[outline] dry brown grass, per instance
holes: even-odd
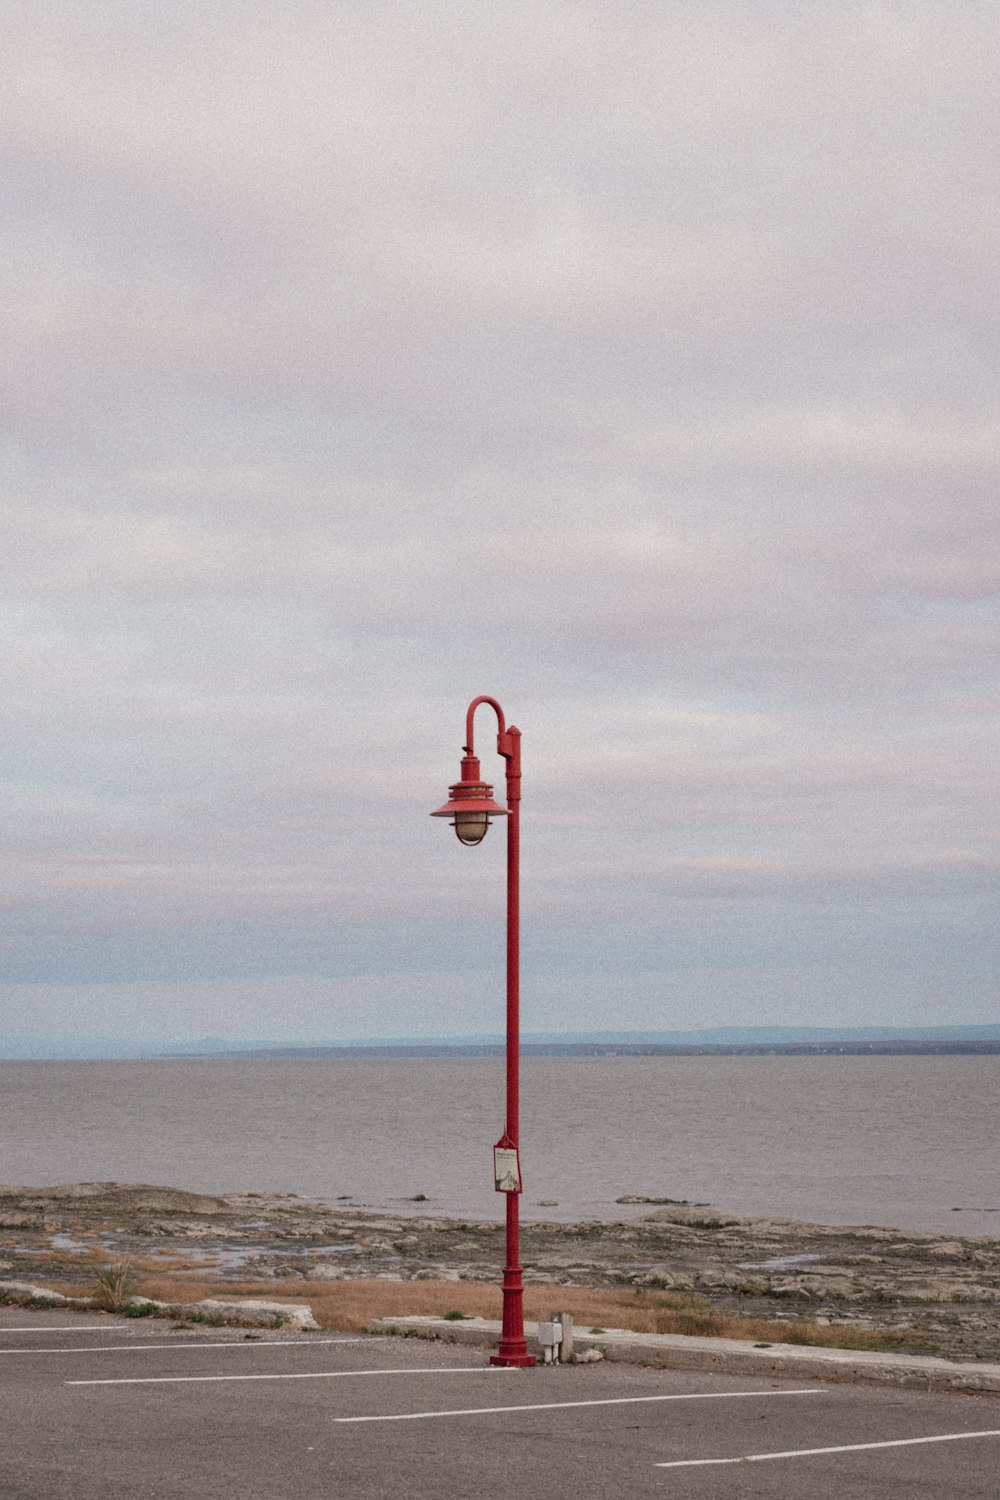
[[[204,1276],[211,1273],[218,1263],[217,1256],[194,1259],[179,1253],[169,1253],[164,1255],[153,1254],[144,1256],[136,1255],[127,1257],[137,1274],[188,1273]],[[95,1266],[117,1257],[98,1244],[78,1250],[54,1249],[50,1248],[32,1252],[32,1259],[44,1262],[54,1268],[60,1267],[90,1273]]]
[[[47,1240],[34,1244],[21,1243],[17,1248],[21,1251],[29,1250],[32,1260],[44,1261],[57,1265],[80,1265],[104,1254],[99,1245],[87,1246],[77,1249],[55,1248]]]
[[[424,1315],[441,1317],[458,1311],[467,1317],[500,1318],[502,1297],[498,1284],[481,1282],[349,1280],[330,1282],[297,1278],[254,1280],[224,1279],[204,1273],[204,1266],[167,1272],[157,1261],[136,1263],[138,1295],[160,1301],[186,1304],[208,1298],[250,1297],[308,1303],[322,1329],[361,1332],[373,1318]],[[808,1321],[740,1317],[723,1312],[697,1296],[661,1292],[532,1285],[525,1288],[524,1311],[527,1320],[547,1319],[556,1311],[571,1313],[580,1332],[596,1328],[627,1328],[635,1331],[737,1339],[764,1343],[791,1343],[854,1349],[890,1350],[915,1341],[887,1331],[820,1325]],[[53,1288],[73,1295],[80,1287],[66,1283]]]
[[[220,1263],[219,1256],[213,1255],[193,1259],[180,1253],[150,1256],[137,1263],[148,1273],[154,1275],[162,1275],[178,1273],[203,1277],[212,1272]]]

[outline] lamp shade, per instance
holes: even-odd
[[[431,813],[432,817],[449,817],[460,841],[468,845],[478,844],[485,836],[492,818],[509,816],[509,811],[494,800],[492,786],[482,781],[478,759],[467,754],[463,759],[461,779],[449,788],[449,799],[444,805]]]

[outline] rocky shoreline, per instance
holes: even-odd
[[[699,1206],[668,1204],[624,1223],[525,1221],[521,1230],[525,1283],[661,1290],[695,1294],[734,1314],[887,1329],[900,1333],[918,1351],[955,1359],[1000,1361],[1000,1239],[947,1237],[886,1228],[825,1226],[778,1219],[737,1217]],[[90,1252],[167,1260],[182,1256],[217,1276],[221,1293],[234,1280],[298,1280],[305,1301],[310,1283],[346,1279],[489,1281],[497,1278],[503,1250],[502,1227],[496,1223],[375,1213],[278,1194],[249,1193],[212,1196],[153,1186],[95,1183],[46,1188],[0,1187],[0,1279],[84,1284],[91,1272]]]

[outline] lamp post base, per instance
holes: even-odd
[[[503,1293],[503,1312],[500,1343],[496,1352],[490,1356],[490,1364],[495,1366],[527,1368],[536,1366],[537,1358],[528,1351],[524,1334],[523,1311],[523,1276],[521,1266],[511,1259],[504,1268]],[[508,1249],[516,1247],[517,1225],[517,1200],[515,1194],[508,1194],[507,1207]]]
[[[537,1363],[536,1356],[528,1353],[525,1345],[524,1352],[507,1354],[498,1351],[490,1356],[489,1362],[491,1366],[524,1368],[535,1367]]]

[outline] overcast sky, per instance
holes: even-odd
[[[62,0],[40,7],[5,1],[0,165],[3,212],[3,822],[0,1023],[8,1052],[116,1039],[131,1048],[204,1037],[315,1040],[500,1031],[503,1023],[503,830],[469,850],[429,816],[456,777],[468,700],[493,693],[524,733],[524,1025],[528,1030],[673,1029],[723,1024],[932,1025],[997,1021],[998,380],[999,15],[993,0],[810,4],[789,0],[508,0],[508,4]],[[485,773],[503,783],[489,711],[476,720]]]

